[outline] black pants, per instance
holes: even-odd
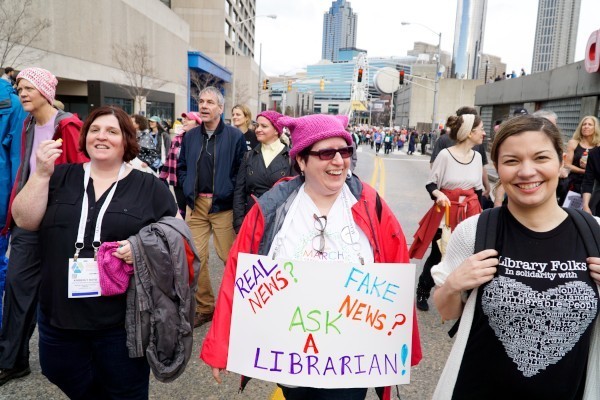
[[[375,150],[377,154],[379,152],[381,147],[381,143],[376,143],[375,146]]]
[[[28,365],[29,359],[29,341],[35,328],[39,286],[41,273],[40,265],[39,242],[38,231],[29,231],[15,226],[12,232],[10,255],[7,271],[2,322],[2,329],[0,333],[0,369],[6,369]]]
[[[431,251],[429,256],[425,262],[422,273],[420,275],[418,281],[417,291],[417,295],[423,295],[428,298],[430,294],[431,289],[436,285],[431,275],[431,270],[433,266],[438,264],[441,260],[441,253],[436,241],[441,238],[442,229],[438,229],[432,241],[431,247]]]
[[[304,387],[298,387],[292,388],[278,385],[282,390],[285,399],[288,400],[361,400],[365,399],[367,392],[367,388],[334,389],[323,389]]]

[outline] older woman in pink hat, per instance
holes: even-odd
[[[221,382],[220,371],[226,368],[229,349],[231,316],[238,253],[253,253],[277,258],[362,263],[409,263],[407,245],[399,223],[390,209],[373,188],[348,172],[353,151],[351,135],[346,131],[348,120],[345,116],[312,115],[298,118],[281,117],[276,124],[290,129],[293,146],[289,156],[296,161],[294,168],[301,175],[278,184],[260,197],[245,218],[228,259],[211,327],[203,344],[200,357],[211,367],[216,381]],[[320,398],[361,400],[366,396],[367,388],[328,389],[305,387],[289,387],[280,385],[287,400]],[[422,359],[417,323],[413,327],[411,365],[417,364]],[[390,391],[388,387],[382,391],[382,399],[389,399]]]
[[[162,179],[172,186],[181,216],[185,219],[186,207],[185,197],[182,187],[178,181],[177,176],[177,162],[179,158],[180,149],[183,138],[187,132],[201,125],[202,121],[201,121],[199,113],[190,111],[186,113],[182,113],[182,127],[180,131],[175,133],[175,135],[171,142],[169,150],[164,164],[161,168],[159,178]]]
[[[283,115],[274,111],[264,111],[257,116],[257,127],[255,131],[255,135],[260,145],[248,151],[243,158],[237,177],[233,205],[233,222],[236,233],[240,230],[244,218],[254,204],[254,199],[259,197],[271,188],[281,178],[292,175],[292,169],[289,154],[289,147],[280,140],[282,133],[282,126],[277,122]]]

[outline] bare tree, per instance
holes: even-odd
[[[237,98],[233,100],[234,105],[236,104],[247,104],[247,103],[249,99],[249,93],[248,84],[239,82],[239,80],[235,80],[236,90],[235,97]]]
[[[207,87],[212,86],[216,87],[220,89],[221,87],[221,81],[216,77],[208,73],[192,70],[190,74],[191,88],[191,96],[199,103],[199,94],[203,89]]]
[[[30,65],[39,59],[42,53],[35,51],[30,46],[43,32],[51,26],[50,20],[45,18],[36,18],[31,15],[32,4],[32,0],[0,0],[0,66],[6,67],[10,66],[15,67]]]
[[[136,110],[140,110],[144,100],[152,90],[156,90],[164,85],[164,81],[156,77],[156,73],[153,66],[152,58],[147,45],[142,37],[135,42],[126,46],[122,46],[117,44],[113,45],[113,57],[120,69],[124,72],[125,76],[126,84],[120,85],[134,100],[137,106]]]

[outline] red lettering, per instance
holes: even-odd
[[[310,334],[309,334],[305,343],[304,349],[304,353],[307,353],[308,349],[311,348],[313,349],[314,354],[318,354],[319,352],[313,337],[312,333]]]

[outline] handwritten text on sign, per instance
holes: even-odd
[[[408,383],[410,379],[410,364],[415,266],[411,264],[376,264],[366,265],[328,262],[276,260],[263,256],[240,254],[238,259],[227,369],[247,376],[290,385],[329,388],[369,387]]]

